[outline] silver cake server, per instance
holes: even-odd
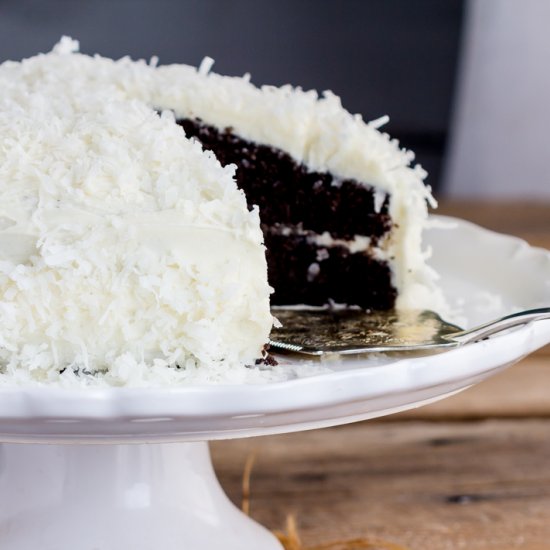
[[[471,329],[466,330],[445,321],[433,311],[387,311],[371,312],[355,309],[274,309],[273,314],[284,325],[272,331],[269,343],[272,349],[316,356],[322,356],[328,354],[360,354],[364,353],[435,350],[455,347],[481,340],[510,328],[543,319],[550,319],[550,307],[523,311],[506,316]]]

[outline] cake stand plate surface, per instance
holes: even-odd
[[[318,428],[381,416],[423,405],[462,390],[486,378],[550,342],[550,321],[540,321],[465,347],[429,355],[386,355],[306,364],[289,357],[280,357],[280,364],[293,374],[285,381],[272,383],[148,388],[107,388],[69,389],[37,386],[0,388],[0,520],[0,549],[5,550],[119,550],[126,547],[135,550],[268,550],[281,548],[274,537],[235,508],[227,499],[216,480],[205,441]],[[550,305],[550,254],[511,237],[500,235],[456,219],[433,217],[434,226],[427,231],[426,241],[434,252],[430,262],[441,276],[441,285],[462,326],[471,326],[517,310]]]

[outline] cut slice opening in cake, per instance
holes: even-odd
[[[426,263],[430,253],[422,248],[422,232],[428,221],[428,204],[435,205],[430,189],[424,182],[426,174],[420,166],[413,164],[414,156],[380,130],[387,117],[367,123],[344,109],[338,97],[328,91],[321,94],[292,87],[253,86],[248,75],[241,78],[224,76],[211,72],[212,60],[206,59],[198,69],[181,65],[155,66],[151,99],[154,108],[171,110],[188,137],[198,140],[205,150],[212,151],[223,165],[235,164],[238,187],[244,190],[249,205],[258,205],[267,252],[270,284],[274,287],[272,305],[301,305],[321,306],[333,303],[370,309],[440,309],[444,301],[437,287],[437,276]]]

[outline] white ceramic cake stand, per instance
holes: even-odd
[[[210,462],[207,441],[319,428],[386,415],[441,399],[483,380],[550,341],[550,321],[542,321],[475,344],[434,355],[351,360],[325,365],[330,371],[313,376],[260,385],[209,386],[162,389],[108,389],[74,390],[39,387],[0,390],[0,519],[0,548],[4,550],[275,550],[281,547],[274,537],[235,508],[221,491]],[[437,218],[453,227],[430,229],[426,238],[434,250],[432,262],[440,274],[445,291],[455,305],[462,302],[467,326],[519,309],[550,305],[550,253],[529,247],[517,239],[498,235],[457,220]]]

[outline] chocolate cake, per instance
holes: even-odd
[[[348,113],[335,95],[286,87],[253,86],[248,76],[234,78],[213,74],[208,57],[198,69],[185,65],[161,66],[125,58],[117,60],[78,54],[78,43],[65,37],[47,54],[0,65],[0,122],[3,145],[0,149],[0,293],[4,302],[0,312],[0,375],[14,380],[84,385],[100,380],[113,386],[250,380],[264,370],[245,368],[263,360],[273,322],[271,306],[323,306],[335,304],[382,310],[393,308],[437,309],[441,299],[421,241],[431,195],[422,168],[412,165],[413,156],[379,130],[386,118],[366,123],[359,116]]]

